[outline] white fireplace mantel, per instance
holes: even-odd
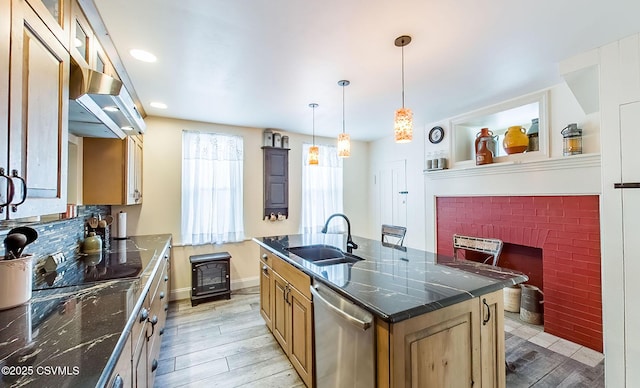
[[[512,161],[483,166],[475,166],[424,172],[426,231],[426,250],[436,250],[436,198],[447,196],[533,196],[556,195],[600,195],[602,190],[600,154],[595,153],[537,160]]]
[[[433,171],[425,170],[422,172],[431,180],[460,178],[485,175],[506,174],[515,174],[553,170],[570,170],[593,167],[600,168],[600,154],[582,154],[573,156],[527,161],[514,161],[504,162],[479,166],[473,165],[466,167],[451,169],[446,169]]]

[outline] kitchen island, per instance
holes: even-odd
[[[276,280],[284,269],[290,273],[292,268],[308,277],[308,283],[320,282],[375,316],[376,368],[376,383],[378,387],[433,386],[461,386],[504,387],[504,333],[502,288],[528,280],[526,276],[518,272],[413,249],[401,250],[383,246],[380,241],[354,237],[358,248],[352,252],[361,259],[349,264],[320,265],[289,252],[292,247],[321,245],[336,247],[346,252],[346,238],[342,235],[319,234],[265,237],[253,239],[261,246],[261,265],[264,278],[271,267]],[[313,299],[303,289],[307,283],[295,279],[286,284],[285,299],[289,304],[291,289],[302,294],[309,302],[308,310],[312,310]],[[266,310],[277,313],[277,296],[271,306],[260,307],[277,340],[279,335],[275,317]],[[261,284],[261,302],[266,305],[267,301],[262,295],[267,292],[278,294],[277,287],[265,287]],[[313,385],[313,361],[307,361],[310,376],[304,381],[309,386]],[[290,346],[290,358],[301,359],[300,351],[295,355],[296,344]],[[291,340],[295,341],[296,322],[290,322]]]
[[[77,387],[110,386],[119,374],[125,386],[131,386],[131,380],[148,381],[152,359],[147,366],[147,355],[159,350],[159,333],[166,313],[161,306],[148,314],[158,314],[156,333],[146,336],[146,329],[152,332],[150,323],[138,319],[141,311],[154,305],[153,292],[168,287],[167,266],[171,235],[133,236],[124,241],[112,241],[112,256],[118,262],[108,266],[108,251],[99,264],[86,265],[82,253],[59,265],[57,276],[50,280],[51,288],[46,288],[46,281],[35,274],[33,297],[27,304],[0,312],[0,364],[2,371],[0,386],[41,387]],[[127,260],[140,270],[129,278],[100,280],[100,274],[113,274],[112,268],[125,269]],[[132,358],[138,366],[143,359],[144,371],[132,371]],[[134,349],[137,340],[142,336],[143,349]]]

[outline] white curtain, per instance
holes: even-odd
[[[244,239],[243,210],[243,137],[222,134],[188,131],[183,131],[182,199],[182,217],[181,238],[182,244],[202,244],[240,241]]]
[[[343,180],[342,159],[338,157],[337,147],[319,145],[319,165],[308,165],[308,156],[310,144],[303,144],[302,197],[301,233],[319,233],[330,214],[343,212]],[[346,231],[346,224],[342,218],[332,219],[328,232],[336,233]]]

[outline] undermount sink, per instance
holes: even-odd
[[[340,264],[344,263],[349,264],[357,263],[363,259],[348,253],[345,253],[341,250],[333,246],[317,244],[317,245],[302,246],[287,248],[288,251],[293,254],[316,265],[327,265]]]

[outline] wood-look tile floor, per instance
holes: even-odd
[[[268,329],[259,313],[259,287],[253,287],[234,291],[230,300],[222,300],[205,303],[192,307],[189,300],[172,302],[169,309],[159,357],[159,363],[154,386],[163,388],[192,387],[263,387],[267,388],[304,387],[303,383]]]
[[[154,386],[160,388],[171,387],[244,387],[271,388],[304,387],[303,383],[291,365],[278,344],[266,327],[259,313],[259,287],[233,291],[231,300],[222,300],[204,303],[192,308],[189,299],[171,303],[163,336],[159,359],[159,365]],[[593,388],[604,387],[604,361],[597,362],[592,366],[571,358],[523,338],[516,333],[506,332],[506,361],[516,369],[507,373],[507,388],[589,387]]]

